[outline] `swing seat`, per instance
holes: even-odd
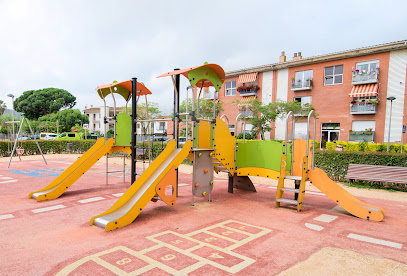
[[[17,148],[16,150],[17,154],[21,156],[24,152],[24,148]]]

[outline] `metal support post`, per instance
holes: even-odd
[[[137,78],[132,78],[132,122],[131,127],[132,131],[131,142],[131,185],[135,182],[136,178],[136,156],[137,130],[137,82]]]

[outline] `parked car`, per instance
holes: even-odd
[[[30,140],[34,140],[34,136],[35,138],[35,139],[39,140],[40,139],[40,135],[36,134],[37,135],[31,136],[29,138]]]
[[[19,136],[19,140],[28,140],[30,137],[27,135],[22,134],[22,135]]]
[[[62,133],[57,137],[56,136],[55,140],[82,140],[83,138],[83,134],[81,133],[69,132],[66,132]]]
[[[38,139],[45,140],[45,137],[49,134],[55,134],[53,133],[40,133],[40,137],[39,135],[40,138]]]
[[[180,137],[178,138],[179,140],[179,145],[184,145],[186,143],[187,139],[186,137]]]
[[[52,140],[56,139],[58,135],[56,134],[47,134],[44,139],[45,140]]]

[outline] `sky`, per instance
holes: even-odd
[[[101,0],[75,1],[35,0],[0,0],[0,98],[11,108],[11,99],[5,95],[12,93],[17,97],[25,91],[53,87],[67,90],[77,98],[76,108],[83,110],[85,106],[101,106],[104,102],[98,97],[95,87],[116,81],[123,81],[136,77],[152,91],[148,101],[157,102],[164,116],[171,112],[173,87],[170,78],[155,78],[160,74],[179,68],[197,66],[206,62],[219,64],[226,72],[235,70],[278,62],[282,50],[286,52],[287,60],[291,60],[294,52],[301,52],[304,58],[312,56],[407,39],[407,1],[356,1],[289,1],[257,1],[223,0],[189,1],[175,0],[171,1]],[[186,96],[187,78],[181,77],[181,98]],[[117,104],[122,107],[125,102],[120,99]]]

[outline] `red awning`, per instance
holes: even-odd
[[[351,97],[361,97],[376,96],[378,92],[378,85],[377,83],[375,84],[357,85],[353,86],[353,87],[349,95]]]
[[[257,77],[257,71],[256,73],[252,73],[239,75],[239,77],[238,82],[241,83],[247,83],[256,81]]]

